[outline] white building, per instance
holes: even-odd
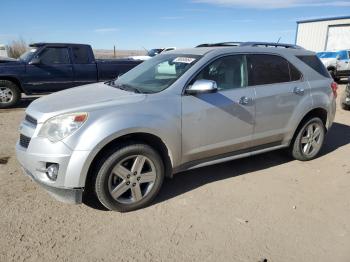
[[[350,49],[350,16],[346,16],[342,17],[326,18],[307,20],[297,21],[296,44],[305,48],[316,52],[325,51],[339,50],[344,49]]]

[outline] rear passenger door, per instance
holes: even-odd
[[[74,76],[73,74],[74,82],[74,86],[77,86],[87,84],[94,83],[98,81],[97,73],[97,69],[95,61],[93,58],[93,54],[91,52],[91,48],[88,46],[81,45],[77,46],[72,46],[71,50],[72,54],[73,62],[73,66]]]
[[[256,94],[255,105],[256,111],[254,133],[252,142],[252,146],[264,146],[268,147],[280,145],[286,134],[291,131],[289,125],[292,116],[298,106],[309,94],[307,83],[302,81],[302,75],[295,67],[284,58],[278,55],[266,54],[253,54],[247,56],[247,61],[249,76],[249,86],[254,86]]]

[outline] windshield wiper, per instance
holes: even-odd
[[[114,80],[107,83],[107,84],[120,89],[122,90],[129,91],[137,93],[142,93],[139,89],[130,85],[124,84],[115,84]]]

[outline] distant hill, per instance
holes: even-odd
[[[145,55],[147,51],[143,50],[116,50],[116,54],[115,58],[119,58],[124,57],[132,56]],[[94,49],[93,51],[96,58],[101,59],[103,59],[114,58],[113,50],[98,49]]]

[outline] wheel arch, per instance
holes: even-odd
[[[21,91],[21,92],[25,93],[25,92],[20,81],[17,77],[11,76],[0,76],[0,80],[5,80],[10,81],[16,84]]]
[[[95,168],[99,160],[101,160],[106,154],[110,152],[119,145],[125,143],[143,143],[149,145],[157,151],[161,157],[163,161],[165,169],[165,177],[172,177],[172,166],[171,153],[166,145],[162,139],[155,135],[150,133],[142,132],[137,132],[128,134],[115,138],[110,141],[101,148],[94,156],[92,160],[89,165],[88,169],[84,183],[86,187],[94,176]]]
[[[327,132],[327,125],[328,115],[328,111],[325,109],[321,107],[317,107],[310,110],[305,114],[303,116],[299,122],[299,123],[296,129],[294,130],[293,135],[291,142],[293,142],[295,139],[299,131],[302,127],[305,122],[313,117],[319,117],[322,121],[325,127],[325,128]]]

